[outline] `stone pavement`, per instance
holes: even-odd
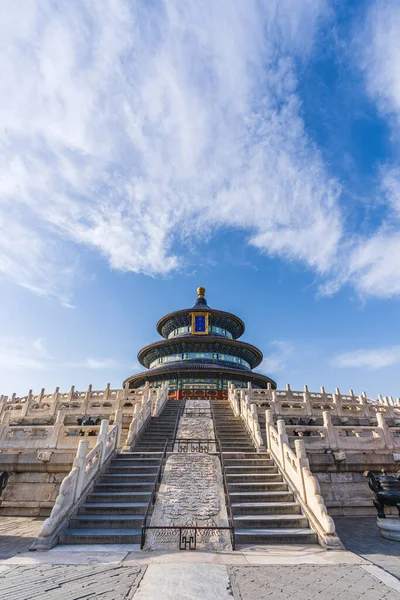
[[[278,547],[256,548],[246,551],[212,553],[200,552],[160,552],[144,553],[123,551],[124,546],[99,547],[94,551],[93,547],[73,547],[64,546],[45,552],[26,552],[0,562],[0,597],[9,600],[123,600],[260,600],[269,597],[274,600],[288,599],[299,600],[398,600],[400,596],[400,583],[396,578],[357,555],[344,551],[328,552],[314,546]]]
[[[396,571],[400,557],[400,545],[375,538],[371,520],[338,519],[338,529],[346,546],[353,551],[326,551],[316,545],[251,547],[234,552],[178,552],[139,552],[137,546],[60,546],[48,552],[26,552],[27,547],[42,523],[37,519],[0,518],[0,530],[10,541],[7,547],[3,542],[3,556],[15,555],[0,561],[0,597],[9,600],[162,600],[261,600],[266,598],[281,600],[400,600],[400,581],[389,572]],[[12,537],[13,521],[17,535]]]
[[[0,559],[6,559],[13,556],[18,553],[27,551],[34,541],[41,529],[44,518],[20,517],[10,517],[0,516]]]
[[[400,543],[382,538],[379,533],[375,517],[357,517],[356,519],[346,518],[335,518],[336,529],[339,536],[346,548],[385,570],[400,579]]]
[[[276,600],[313,600],[317,598],[325,600],[399,600],[400,592],[390,588],[380,581],[376,579],[361,566],[339,565],[334,568],[330,566],[313,565],[289,566],[276,565],[272,566],[235,566],[228,568],[235,600],[262,600],[269,598]]]

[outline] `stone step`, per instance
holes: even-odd
[[[153,484],[155,480],[155,474],[148,477],[143,480],[143,477],[139,474],[131,474],[129,470],[127,473],[106,473],[102,476],[100,481],[105,484],[110,483],[119,483],[117,482],[134,484],[138,486],[142,485],[146,485]]]
[[[244,483],[277,481],[281,481],[281,476],[276,468],[276,471],[273,473],[264,474],[254,473],[244,473],[226,474],[228,484],[235,483]]]
[[[227,475],[231,473],[255,473],[259,474],[264,473],[273,473],[277,472],[277,467],[273,465],[226,465],[225,463],[225,471]]]
[[[274,461],[270,458],[257,458],[255,455],[254,458],[224,458],[224,463],[226,467],[235,466],[274,466]]]
[[[227,451],[225,450],[233,449],[245,451],[249,452],[253,449],[255,453],[255,447],[249,444],[240,444],[232,442],[233,443],[227,443],[220,441],[222,451]]]
[[[235,492],[229,491],[230,498],[232,503],[243,503],[256,502],[254,503],[263,502],[270,502],[271,494],[278,493],[285,493],[289,492],[288,487],[286,483],[277,483],[274,488],[274,484],[269,484],[271,488],[267,490],[258,491],[256,492],[252,491],[242,492],[244,491]]]
[[[125,514],[127,515],[110,515],[77,515],[71,519],[69,525],[70,529],[88,529],[92,528],[97,529],[116,529],[120,528],[129,529],[140,529],[143,521],[143,515],[139,514],[135,515]]]
[[[135,492],[144,491],[152,491],[154,486],[154,482],[147,482],[133,483],[121,481],[117,482],[118,481],[111,482],[102,480],[94,486],[94,493],[99,492],[126,491]]]
[[[153,463],[147,464],[140,464],[135,461],[125,460],[127,461],[112,461],[110,464],[109,469],[119,468],[128,469],[128,468],[132,470],[132,472],[141,473],[152,473],[157,471],[160,465],[160,461],[158,460]]]
[[[294,498],[292,493],[287,491],[279,492],[263,492],[267,495],[264,496],[262,501],[257,501],[251,502],[247,501],[241,502],[231,502],[232,509],[235,514],[243,514],[256,515],[265,513],[268,514],[271,506],[271,504],[288,503],[294,503]],[[276,506],[271,508],[275,510]],[[280,507],[284,510],[284,506]]]
[[[118,503],[114,502],[106,503],[93,503],[85,502],[78,510],[78,515],[84,515],[91,514],[89,515],[101,514],[105,515],[126,514],[139,514],[144,515],[148,505],[148,502],[130,502]]]
[[[283,514],[277,513],[256,516],[252,515],[234,516],[235,526],[239,529],[244,529],[248,528],[255,529],[275,529],[300,528],[302,529],[309,528],[308,520],[300,513],[292,513],[288,512]]]
[[[160,460],[162,456],[162,452],[139,452],[125,451],[117,454],[117,459],[126,460],[136,459],[153,460]]]
[[[124,492],[118,491],[112,491],[111,493],[107,492],[94,492],[90,493],[87,497],[87,503],[109,503],[113,502],[116,504],[121,502],[126,503],[127,501],[132,502],[148,502],[151,492],[147,491],[140,491],[134,492],[128,491]]]
[[[242,493],[257,494],[263,491],[284,490],[288,489],[287,483],[283,481],[282,477],[278,474],[275,479],[271,481],[271,477],[268,478],[268,482],[256,483],[251,482],[249,483],[228,483],[229,494],[236,493]]]
[[[61,543],[66,544],[119,544],[123,543],[130,544],[139,544],[141,539],[141,529],[70,529],[60,536]]]
[[[270,458],[270,455],[266,452],[261,452],[263,453],[258,452],[254,455],[254,451],[250,452],[246,452],[224,451],[223,454],[224,461],[230,459],[253,459]]]
[[[136,478],[140,478],[144,481],[154,480],[157,473],[157,469],[153,468],[149,468],[144,472],[133,467],[110,466],[106,474],[129,474],[136,477]]]
[[[237,550],[246,545],[267,544],[271,545],[280,544],[316,544],[318,541],[317,534],[310,529],[306,528],[274,529],[239,529],[235,529],[235,537]]]

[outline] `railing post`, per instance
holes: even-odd
[[[333,450],[338,450],[338,445],[337,441],[336,432],[332,422],[330,411],[323,411],[323,423],[325,430],[326,435],[329,443],[329,447]]]
[[[74,460],[73,467],[77,468],[79,472],[78,475],[74,495],[74,503],[79,498],[84,485],[85,472],[86,468],[86,455],[88,454],[89,440],[80,440],[77,451],[76,456]]]
[[[108,430],[109,424],[109,420],[107,419],[102,419],[99,432],[97,439],[97,443],[100,442],[102,443],[101,458],[101,465],[104,462],[106,453],[106,438]]]
[[[270,425],[273,425],[273,410],[271,409],[266,409],[265,413],[266,421],[266,438],[267,448],[271,448],[270,439],[270,433],[269,429]]]
[[[285,422],[283,418],[283,417],[277,419],[277,428],[279,445],[280,453],[281,464],[284,469],[285,460],[284,457],[284,451],[283,444],[285,443],[289,445]]]
[[[303,489],[299,490],[302,498],[305,503],[307,503],[307,499],[306,488],[304,480],[303,467],[310,469],[309,461],[307,457],[306,449],[304,440],[295,440],[294,445],[295,443],[295,448],[297,467],[298,471],[301,476],[301,483]]]
[[[304,385],[303,398],[305,409],[305,414],[308,416],[312,416],[313,412],[309,391],[307,385]]]
[[[335,388],[335,394],[333,394],[333,402],[335,406],[336,410],[336,416],[342,416],[343,414],[342,401],[342,397],[339,388]]]
[[[391,433],[387,425],[384,414],[382,413],[377,413],[376,417],[377,419],[378,427],[381,429],[384,440],[388,449],[393,449],[393,446],[394,447],[392,438]]]
[[[118,450],[120,446],[122,433],[122,427],[123,413],[122,409],[118,409],[115,413],[115,419],[114,424],[117,424],[118,428],[116,437],[115,446],[115,450]]]

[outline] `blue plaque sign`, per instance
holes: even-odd
[[[200,316],[196,315],[195,318],[195,333],[204,333],[206,329],[206,321],[205,316],[201,315]]]
[[[192,322],[191,329],[192,334],[199,335],[209,335],[209,313],[203,312],[192,312],[191,315]]]

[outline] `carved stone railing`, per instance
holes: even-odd
[[[318,536],[320,543],[324,546],[331,549],[341,549],[342,545],[336,534],[334,521],[328,514],[324,501],[321,495],[319,484],[316,478],[312,475],[307,457],[304,441],[300,439],[295,440],[295,452],[290,448],[284,420],[279,418],[276,429],[273,423],[273,414],[271,410],[266,410],[266,429],[267,443],[269,450],[284,478],[293,492],[305,515]]]
[[[157,418],[163,410],[168,400],[168,396],[169,388],[168,382],[164,382],[159,388],[156,388],[156,394],[154,399],[153,397],[152,416]]]
[[[143,401],[139,404],[135,405],[132,419],[130,424],[128,434],[124,446],[123,451],[129,451],[131,447],[137,440],[140,436],[152,414],[154,398],[154,391],[148,388],[147,393],[143,398]],[[168,388],[166,392],[168,398]]]
[[[148,393],[148,387],[136,390],[132,390],[127,387],[123,389],[111,389],[109,383],[104,390],[93,390],[91,385],[86,391],[77,391],[73,385],[69,392],[60,392],[58,387],[52,394],[45,394],[43,388],[40,394],[34,395],[30,389],[28,396],[18,397],[14,394],[9,398],[5,396],[0,396],[0,421],[5,414],[9,413],[15,418],[22,418],[26,420],[47,417],[54,417],[61,409],[68,414],[84,417],[100,417],[106,414],[110,415],[123,408],[124,414],[133,414],[134,404],[141,402],[143,395]]]
[[[333,452],[349,452],[372,451],[376,450],[383,451],[398,451],[400,448],[400,427],[396,426],[389,427],[382,412],[376,414],[377,425],[333,425],[330,411],[323,411],[323,425],[286,425],[289,441],[292,445],[295,440],[300,438],[304,441],[307,449],[312,451],[329,450]],[[342,455],[342,459],[346,458]]]
[[[71,471],[62,481],[57,498],[49,518],[44,521],[41,532],[31,548],[38,549],[49,549],[56,544],[60,535],[67,524],[68,520],[77,509],[88,493],[99,475],[105,468],[111,458],[117,451],[119,444],[119,438],[121,434],[121,423],[122,413],[118,411],[115,422],[110,429],[108,420],[102,420],[96,444],[92,450],[88,451],[89,440],[80,440],[76,456]]]
[[[91,387],[85,392],[77,392],[72,387],[70,392],[63,394],[58,391],[50,395],[42,394],[35,396],[30,393],[26,397],[8,399],[3,396],[0,405],[0,449],[43,450],[54,449],[75,451],[81,438],[88,438],[90,448],[94,446],[99,429],[98,423],[103,419],[114,420],[117,412],[121,410],[123,426],[127,429],[137,413],[137,407],[141,408],[144,398],[151,403],[158,415],[167,401],[168,389],[166,385],[158,389],[150,389],[148,384],[139,390],[131,390],[127,388],[120,390],[111,390],[109,386],[103,391],[93,391]],[[79,425],[90,418],[93,425]]]
[[[228,385],[228,399],[231,405],[231,407],[235,416],[240,416],[243,420],[256,448],[258,451],[265,450],[264,442],[262,436],[257,411],[255,404],[251,404],[246,393],[246,390],[242,389],[238,390],[231,384]]]
[[[322,386],[319,392],[310,392],[305,385],[303,391],[292,390],[288,383],[285,390],[272,390],[271,385],[265,390],[254,389],[250,385],[246,394],[251,403],[273,410],[275,415],[294,417],[302,417],[321,416],[324,411],[330,411],[332,416],[347,417],[369,418],[381,413],[388,418],[400,418],[400,399],[393,401],[392,397],[384,397],[379,395],[377,399],[368,398],[365,392],[360,395],[356,396],[352,389],[348,395],[342,394],[337,387],[334,393],[327,393]]]

